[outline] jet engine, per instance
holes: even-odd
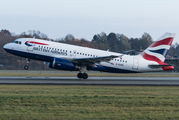
[[[53,63],[52,61],[49,65],[49,68],[57,69],[61,70],[65,70],[72,71],[77,70],[76,64],[72,63],[71,61],[59,58],[54,58]]]

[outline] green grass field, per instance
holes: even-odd
[[[127,119],[142,119],[140,120],[149,119],[155,119],[159,120],[170,119],[179,119],[179,87],[164,87],[156,86],[158,87],[143,86],[145,87],[139,86],[64,86],[60,85],[58,86],[52,85],[46,86],[48,85],[0,85],[0,119],[7,120],[17,119],[19,120],[40,119],[42,120],[47,119],[54,120],[61,119],[63,120],[68,119],[75,120],[98,119],[105,120],[112,119],[110,120]]]
[[[0,77],[76,77],[78,72],[69,72],[71,71],[64,72],[58,71],[60,72],[56,71],[27,71],[23,70],[15,71],[16,70],[10,71],[6,70],[6,71],[1,70],[0,73]],[[138,73],[126,74],[112,73],[108,73],[92,72],[88,72],[89,77],[179,77],[179,74],[169,73]]]

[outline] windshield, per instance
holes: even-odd
[[[21,41],[18,41],[16,40],[10,43],[21,44]]]

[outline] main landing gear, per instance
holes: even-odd
[[[81,65],[83,66],[80,66],[80,73],[76,74],[78,75],[77,76],[80,80],[81,78],[86,79],[88,78],[88,74],[86,72],[85,74],[86,70],[87,70],[87,66],[85,65]],[[84,73],[82,73],[81,72],[85,72]]]
[[[25,70],[28,70],[30,61],[30,59],[26,58],[26,63],[24,67]]]
[[[88,78],[88,74],[86,73],[81,73],[81,72],[77,74],[77,76],[79,79],[84,78],[82,79],[87,79]]]

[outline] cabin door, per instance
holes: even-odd
[[[138,58],[134,58],[133,61],[133,67],[131,67],[135,70],[138,70],[139,64],[139,59]]]
[[[27,51],[33,51],[34,43],[30,41],[28,41],[25,43],[27,47]]]

